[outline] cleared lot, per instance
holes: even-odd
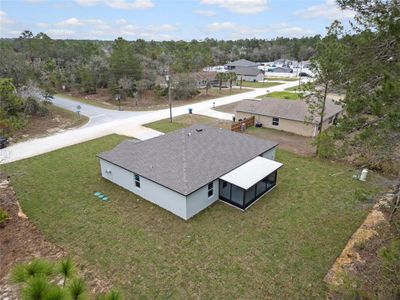
[[[112,135],[7,165],[1,167],[9,174],[24,211],[48,238],[84,262],[91,265],[123,291],[128,299],[133,298],[151,299],[158,298],[269,298],[277,299],[300,298],[305,299],[324,298],[325,288],[322,279],[354,230],[359,226],[371,205],[362,201],[362,192],[375,193],[377,189],[373,181],[362,183],[351,178],[354,171],[345,166],[315,159],[301,157],[281,150],[277,154],[277,159],[285,164],[279,175],[277,187],[265,196],[246,212],[242,212],[219,201],[186,223],[168,212],[101,178],[96,154],[112,148],[125,138]],[[108,195],[111,201],[105,203],[92,195],[96,190]]]

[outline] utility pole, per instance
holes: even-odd
[[[170,75],[166,75],[166,79],[168,83],[168,97],[169,103],[170,117],[170,121],[172,124],[172,107],[171,90],[171,79]]]

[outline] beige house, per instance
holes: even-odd
[[[240,120],[248,117],[255,116],[256,122],[261,123],[263,127],[271,128],[285,131],[308,137],[313,137],[318,133],[319,120],[317,117],[311,120],[308,108],[308,104],[304,101],[300,100],[296,101],[292,100],[267,98],[265,99],[249,99],[241,101],[236,108],[236,120]],[[323,130],[335,123],[343,108],[328,98],[326,105],[326,109],[322,127]]]

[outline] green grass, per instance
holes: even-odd
[[[282,99],[294,100],[298,100],[301,99],[302,95],[301,93],[297,93],[282,91],[276,91],[278,92],[274,92],[256,97],[259,98],[264,98],[268,97]]]
[[[169,119],[165,119],[163,120],[162,120],[146,124],[146,127],[148,127],[158,131],[166,133],[176,130],[186,127],[184,124],[176,122],[173,120],[172,124]]]
[[[7,212],[0,207],[0,224],[4,222],[4,221],[8,219],[8,217],[9,217]]]
[[[272,76],[266,76],[268,77],[264,77],[268,80],[272,80],[287,81],[298,81],[298,78],[294,77],[284,77],[274,76],[276,77]]]
[[[369,193],[377,192],[371,176],[366,184],[352,179],[353,170],[345,166],[312,158],[305,158],[280,150],[277,154],[277,160],[283,162],[285,166],[279,171],[277,187],[244,213],[219,201],[187,222],[125,190],[101,178],[96,154],[114,147],[125,138],[113,135],[55,151],[43,155],[2,166],[11,177],[11,181],[24,211],[50,241],[57,243],[69,253],[85,263],[91,265],[129,298],[150,299],[216,298],[225,299],[241,298],[254,299],[261,298],[284,299],[324,299],[326,291],[323,278],[354,231],[362,222],[370,208],[369,204],[358,202],[354,191],[363,190]],[[111,202],[104,202],[92,195],[96,191],[100,191],[109,196]]]
[[[173,118],[172,124],[169,119],[164,119],[151,123],[145,124],[145,126],[153,129],[159,131],[166,133],[179,129],[184,128],[196,124],[204,124],[213,126],[221,128],[230,129],[230,127],[233,122],[225,120],[221,120],[205,116],[193,114],[187,114]]]
[[[300,89],[298,85],[296,86],[290,87],[285,89],[285,91],[293,91],[291,92],[301,91],[301,87]]]
[[[283,84],[281,82],[267,81],[267,79],[264,83],[262,82],[251,82],[243,81],[242,84],[243,87],[260,88],[266,88],[275,86]]]

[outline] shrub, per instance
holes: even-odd
[[[1,208],[0,209],[0,224],[1,224],[7,220],[9,216],[7,212]]]

